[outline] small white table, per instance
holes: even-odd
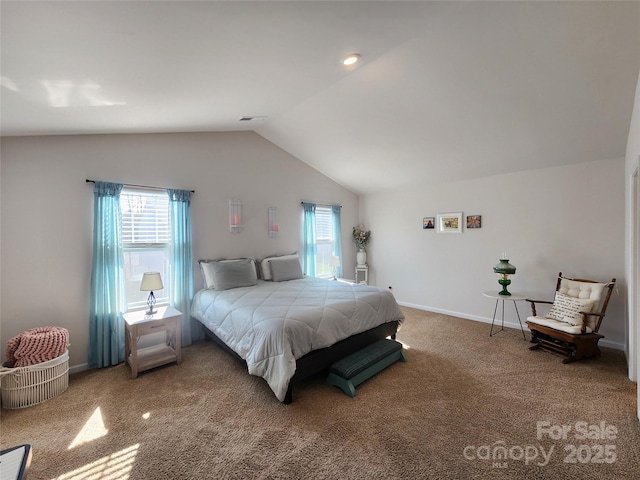
[[[157,312],[152,315],[148,315],[143,311],[130,312],[123,315],[125,322],[125,357],[131,368],[133,379],[137,378],[139,372],[173,362],[181,364],[181,338],[180,319],[183,313],[172,307],[158,307]],[[164,331],[166,339],[164,344],[138,349],[138,340],[140,336]]]
[[[355,283],[357,284],[361,284],[368,285],[368,265],[364,264],[366,265],[356,265],[355,270]]]
[[[504,301],[509,300],[513,301],[513,303],[524,339],[526,340],[526,336],[523,327],[517,307],[517,302],[526,300],[528,297],[524,295],[516,293],[512,293],[508,296],[504,295],[500,295],[498,291],[486,291],[482,294],[487,297],[496,299],[492,323],[491,325],[490,336],[493,336],[502,331],[504,331]],[[502,300],[501,328],[494,333],[493,331],[499,300]]]

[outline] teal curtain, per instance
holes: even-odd
[[[342,249],[341,218],[341,205],[332,205],[332,219],[334,239],[334,252],[333,254],[339,258],[340,264],[336,270],[336,274],[339,278],[343,276],[343,272]]]
[[[121,227],[120,193],[123,187],[122,183],[94,182],[94,209],[93,254],[90,303],[89,340],[89,368],[100,368],[115,365],[124,360],[124,321],[121,314],[126,310],[124,288],[123,256],[121,242]]]
[[[303,212],[304,216],[303,223],[303,269],[305,275],[315,277],[316,273],[316,267],[315,263],[317,247],[316,240],[316,227],[315,216],[316,204],[303,202]]]
[[[182,346],[189,346],[198,335],[198,331],[190,315],[190,306],[193,294],[192,240],[191,217],[191,191],[185,190],[167,189],[170,205],[171,239],[171,262],[170,289],[171,295],[170,302],[172,306],[182,312],[181,330]]]

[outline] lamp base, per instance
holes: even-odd
[[[147,315],[152,315],[156,313],[158,311],[153,308],[156,303],[155,295],[154,294],[151,290],[147,300],[148,310],[144,313]]]
[[[502,285],[502,289],[499,293],[499,295],[504,296],[511,296],[511,292],[508,292],[507,287],[511,282],[512,281],[505,277],[507,276],[505,275],[504,274],[502,279],[501,277],[498,281],[499,284]]]

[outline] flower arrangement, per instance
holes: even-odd
[[[365,226],[361,224],[356,227],[353,227],[352,235],[353,241],[359,249],[364,249],[369,242],[370,241],[371,231],[365,231],[364,227]]]

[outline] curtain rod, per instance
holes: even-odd
[[[150,186],[133,184],[123,184],[129,187],[135,187],[152,189],[161,190],[166,190],[166,188],[154,186]],[[86,179],[86,183],[95,183],[95,180]],[[195,190],[190,190],[191,193],[195,193]]]
[[[342,207],[342,205],[331,204],[325,203],[313,202],[309,202],[301,201],[301,204],[308,203],[313,203],[313,204],[325,207],[337,206]]]

